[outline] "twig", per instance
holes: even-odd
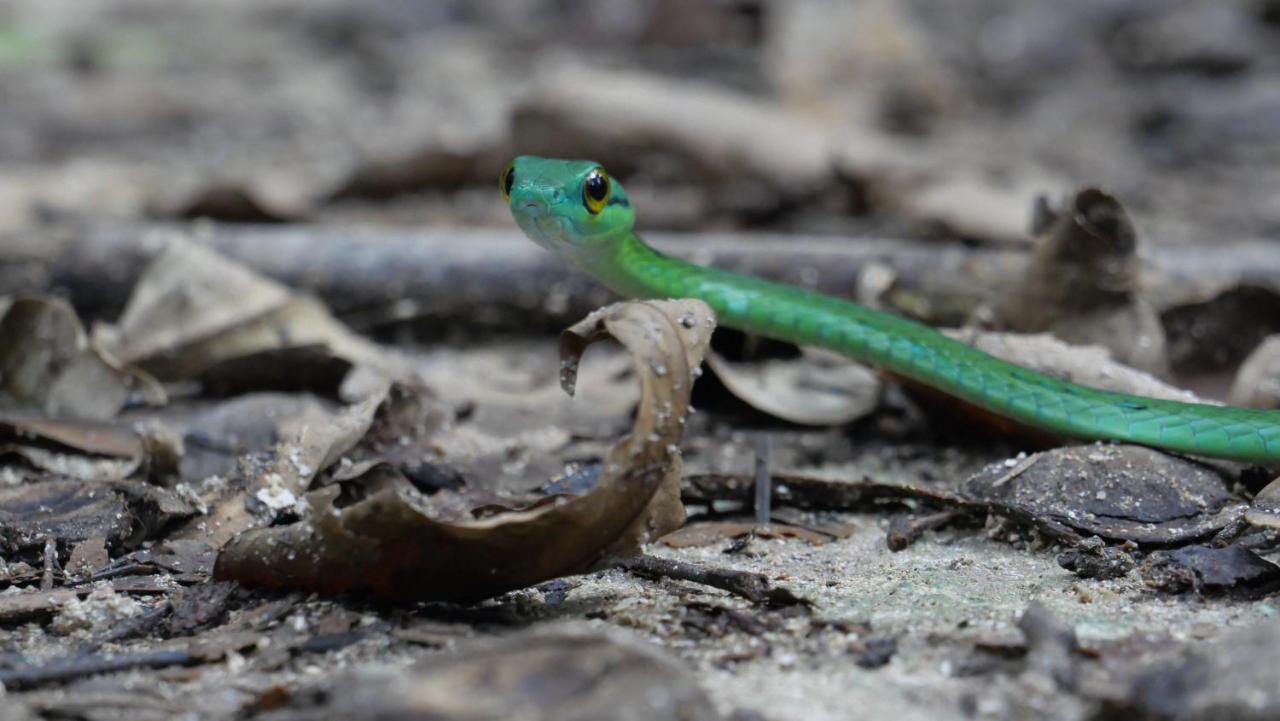
[[[755,603],[765,603],[775,606],[808,605],[807,601],[794,595],[791,591],[783,587],[772,586],[766,577],[761,574],[710,567],[676,561],[644,554],[618,560],[615,566],[638,576],[654,580],[670,578],[688,581],[717,588],[745,598]]]
[[[763,435],[757,436],[754,483],[754,500],[756,525],[761,526],[769,525],[771,515],[772,483],[768,465],[769,451],[769,444],[767,436]]]
[[[154,668],[178,665],[192,665],[200,660],[185,650],[162,650],[128,655],[107,654],[79,655],[59,659],[37,666],[26,666],[0,671],[0,683],[7,689],[28,688],[49,683],[61,682],[98,674],[138,668]]]
[[[904,550],[921,537],[926,531],[939,529],[950,524],[955,521],[973,515],[964,511],[948,510],[921,516],[901,516],[896,518],[891,522],[886,541],[888,548],[893,551],[899,551]]]

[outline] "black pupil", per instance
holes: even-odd
[[[504,179],[504,192],[509,196],[512,192],[514,181],[514,168],[512,168],[507,170]]]
[[[587,177],[585,184],[585,190],[588,197],[597,202],[603,201],[607,195],[608,191],[608,182],[603,176],[597,173],[593,173]]]

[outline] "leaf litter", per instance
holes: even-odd
[[[559,494],[502,500],[464,488],[441,488],[424,495],[398,468],[383,459],[354,477],[322,488],[306,497],[307,509],[298,523],[246,532],[223,548],[214,575],[268,588],[303,588],[327,593],[369,593],[388,600],[476,600],[565,575],[586,572],[638,551],[641,545],[682,525],[685,513],[679,498],[681,466],[679,449],[693,377],[689,370],[700,363],[715,322],[708,308],[696,301],[621,304],[604,308],[563,333],[561,343],[562,387],[573,392],[579,359],[589,345],[610,337],[631,352],[642,391],[633,428],[604,456],[602,470],[593,487],[580,495]],[[384,405],[375,428],[397,413],[395,402]]]
[[[492,199],[490,155],[502,155],[502,126],[513,119],[521,142],[533,138],[529,121],[551,122],[551,140],[600,144],[664,183],[663,166],[617,140],[654,145],[678,178],[689,162],[719,179],[748,178],[756,182],[676,189],[669,197],[693,196],[699,209],[762,221],[773,227],[865,232],[865,205],[896,220],[946,224],[973,242],[1025,243],[1023,181],[1031,168],[1010,147],[1069,147],[1053,163],[1137,198],[1135,205],[1158,223],[1142,230],[1164,238],[1264,235],[1275,223],[1266,194],[1274,184],[1257,181],[1269,151],[1255,136],[1275,124],[1250,89],[1266,86],[1267,66],[1252,57],[1264,46],[1273,14],[1255,8],[1160,9],[1130,3],[1116,14],[1045,2],[994,16],[968,11],[924,23],[905,4],[861,3],[854,25],[881,42],[851,43],[827,3],[780,4],[776,20],[757,27],[734,14],[735,21],[709,24],[723,32],[752,26],[760,36],[739,48],[752,69],[726,56],[692,73],[716,76],[722,64],[743,71],[738,83],[775,85],[786,101],[773,105],[760,94],[713,93],[714,105],[678,102],[704,90],[685,80],[667,85],[662,75],[610,75],[635,93],[602,99],[583,92],[582,72],[544,78],[555,92],[526,101],[513,118],[498,75],[508,86],[526,88],[524,43],[413,33],[398,10],[382,21],[341,8],[285,14],[307,28],[292,34],[278,32],[284,19],[272,2],[239,17],[234,12],[197,13],[205,32],[193,33],[157,6],[140,67],[121,62],[114,13],[103,6],[77,18],[67,43],[43,47],[30,80],[21,73],[6,73],[15,101],[0,108],[5,158],[27,158],[42,148],[60,149],[47,165],[7,167],[0,226],[84,209],[95,221],[110,215],[137,217],[145,206],[165,217],[201,214],[265,221],[327,214],[440,223],[440,219],[509,223]],[[341,705],[350,691],[372,694],[388,686],[353,675],[335,700],[327,683],[334,670],[383,662],[408,668],[414,659],[394,640],[396,625],[429,626],[417,637],[446,659],[451,643],[492,630],[487,625],[586,615],[662,640],[696,668],[673,667],[641,690],[696,678],[720,708],[749,705],[770,718],[842,718],[853,708],[907,718],[1017,717],[1123,718],[1136,713],[1160,719],[1268,713],[1274,601],[1239,601],[1216,590],[1220,576],[1202,575],[1181,601],[1157,595],[1132,568],[1106,580],[1083,579],[1061,572],[1050,554],[1026,550],[1075,541],[1045,520],[1095,506],[1054,496],[1048,505],[950,504],[974,463],[1013,455],[984,439],[965,447],[955,463],[934,434],[949,425],[930,412],[920,416],[899,413],[890,383],[882,406],[849,427],[809,431],[769,422],[767,432],[787,440],[776,447],[781,511],[788,503],[857,520],[852,536],[820,547],[757,538],[746,553],[724,554],[714,545],[666,555],[680,559],[725,559],[733,565],[764,571],[820,599],[821,623],[770,614],[667,580],[662,594],[619,573],[562,580],[544,590],[517,591],[472,607],[372,608],[299,596],[265,597],[219,584],[201,584],[208,571],[168,576],[168,568],[208,568],[212,549],[198,540],[200,517],[178,526],[189,538],[130,550],[105,540],[38,544],[4,559],[10,587],[53,588],[1,597],[8,619],[44,619],[9,629],[4,677],[11,690],[59,683],[59,689],[10,694],[18,715],[169,718],[189,711],[216,717],[270,713],[292,703],[357,715],[380,706]],[[599,475],[598,460],[629,408],[619,414],[612,399],[575,415],[538,397],[535,381],[518,411],[494,398],[471,404],[453,402],[468,389],[435,388],[454,417],[435,435],[445,463],[423,461],[415,444],[348,443],[342,434],[312,438],[298,458],[320,458],[347,445],[352,465],[326,474],[287,473],[304,428],[351,420],[342,405],[384,395],[343,382],[353,359],[333,358],[336,334],[301,335],[302,344],[264,342],[263,327],[165,379],[176,406],[157,411],[128,402],[96,422],[131,431],[140,420],[173,422],[184,443],[181,471],[128,465],[139,455],[122,444],[112,473],[96,470],[97,452],[83,455],[95,462],[60,464],[140,483],[156,482],[205,510],[242,507],[244,514],[222,528],[286,527],[305,511],[295,502],[310,489],[349,486],[393,466],[414,488],[456,487],[459,482],[495,481],[485,492],[501,500],[506,484],[527,485],[545,478],[556,462],[573,461],[564,482],[577,489]],[[105,591],[94,594],[79,576],[85,566],[101,563],[100,541],[111,560],[94,584],[105,583],[147,609],[114,631],[89,628],[108,653],[89,653],[48,668],[39,653],[15,659],[9,649],[65,652],[69,637],[41,637],[68,594],[106,612],[113,602]],[[1253,345],[1252,331],[1264,329],[1262,306],[1246,297],[1231,313],[1176,313],[1167,327],[1176,357],[1191,347],[1232,365]],[[1180,570],[1258,567],[1242,559],[1270,555],[1265,517],[1275,510],[1264,492],[1254,499],[1243,531],[1231,524],[1199,541]],[[839,151],[877,155],[878,166],[843,169],[834,179],[824,129],[786,120],[801,109],[794,101],[825,85],[856,89],[855,95],[816,93],[807,102],[831,110],[831,117],[881,117],[878,125],[863,125],[868,142],[846,143]],[[460,672],[466,677],[527,680],[516,692],[563,689],[535,669],[571,666],[556,652],[507,674],[510,646],[478,653]],[[692,417],[689,467],[719,464],[760,430]],[[952,667],[946,652],[975,642],[975,634],[1026,637],[1003,646],[1011,657],[1025,647],[1026,665],[1010,674]],[[227,103],[222,83],[207,83],[231,63],[281,71],[281,58],[312,58],[291,45],[323,35],[326,62],[298,72],[253,72],[254,91]],[[959,507],[962,520],[1015,515],[1027,523],[991,519],[984,530],[931,524],[921,538],[891,556],[885,546],[885,527],[900,518],[925,519]],[[1182,262],[1181,277],[1158,286],[1183,302],[1220,293],[1204,289],[1216,260],[1242,257],[1224,242],[1221,255],[1193,247]],[[35,467],[52,447],[62,457],[82,455],[44,436],[39,451],[6,456],[4,483],[65,481],[57,462]],[[673,63],[663,39],[696,37],[696,25],[655,17],[618,35],[659,39],[655,67]],[[877,80],[860,60],[889,46],[921,72],[871,91]],[[738,117],[765,115],[765,134],[730,133],[708,140],[705,110]],[[644,106],[642,138],[598,137],[619,126],[580,120]],[[304,410],[275,395],[226,407],[215,397],[251,388],[288,389],[312,402]],[[536,290],[533,319],[542,308],[566,308],[559,280],[521,287]],[[1069,91],[1099,68],[1112,95],[1081,103]],[[782,184],[761,169],[778,149],[803,145]],[[706,483],[705,506],[724,505],[752,476],[738,472],[731,484]],[[277,314],[265,327],[270,330],[325,326],[306,311]],[[1260,245],[1244,276],[1266,285],[1275,254]],[[928,312],[931,296],[913,296],[905,273],[887,297]],[[484,356],[463,349],[456,356],[456,385],[481,385],[469,360]],[[457,87],[457,71],[465,69],[469,93],[444,102],[429,92],[432,82]],[[349,197],[424,192],[378,209],[355,205]],[[195,136],[224,139],[176,156],[164,141]],[[0,36],[21,39],[29,28],[21,2]],[[112,277],[97,262],[83,263],[90,289],[110,286]],[[145,624],[169,602],[192,623]],[[451,294],[467,331],[478,312],[470,312],[474,296]],[[483,175],[484,186],[441,198],[433,193]],[[415,678],[391,684],[387,699],[413,695]],[[1005,104],[986,133],[986,93]],[[1006,482],[1043,489],[1033,467]],[[632,694],[604,706],[617,715],[640,705]],[[1149,551],[1117,540],[1101,547],[1137,557]],[[324,209],[321,201],[342,185],[346,206]],[[1029,598],[1066,621],[1045,621],[1045,613],[1023,613]],[[1141,682],[1128,683],[1151,656],[1173,656],[1151,666]],[[586,658],[616,658],[605,645],[587,645]],[[504,15],[527,36],[537,30],[520,14]],[[1017,52],[968,54],[974,32],[984,47]],[[1262,485],[1253,481],[1230,489],[1232,503]],[[496,353],[518,356],[525,350],[504,338]],[[669,202],[654,200],[644,214],[650,224]],[[508,696],[494,686],[474,687],[473,696]],[[130,627],[151,643],[119,643]],[[149,665],[197,664],[199,668],[144,671]],[[408,52],[389,50],[376,43],[390,35]],[[54,237],[39,227],[30,233],[37,246]],[[970,288],[962,311],[947,308],[954,320],[973,308]],[[213,423],[203,412],[225,411],[233,420]],[[580,28],[610,27],[606,13]],[[160,352],[187,353],[187,338]],[[1193,102],[1208,89],[1221,103]],[[1227,168],[1223,159],[1239,160],[1249,173]],[[151,368],[166,369],[163,358],[138,361]],[[301,255],[284,259],[305,276]],[[269,240],[258,240],[264,254],[280,251]],[[1022,614],[1021,635],[1005,627]],[[308,250],[323,233],[303,233]],[[1227,77],[1229,87],[1212,88],[1212,77]],[[193,447],[210,463],[189,463]],[[198,585],[164,589],[165,579]],[[1229,625],[1259,626],[1228,636]],[[1102,684],[1079,683],[1104,670]],[[878,672],[853,668],[864,657]],[[1249,133],[1228,132],[1248,118]],[[41,14],[56,33],[56,13]],[[271,127],[245,138],[239,129]],[[77,92],[47,93],[47,87],[69,87]],[[754,48],[769,39],[760,63]],[[255,417],[237,428],[235,414]],[[513,645],[545,647],[518,637]],[[302,152],[319,167],[305,170]],[[508,438],[507,429],[536,429]]]

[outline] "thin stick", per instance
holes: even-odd
[[[619,560],[615,566],[638,576],[654,580],[670,578],[688,581],[717,588],[742,597],[756,603],[765,603],[775,606],[808,605],[807,601],[798,597],[784,587],[772,586],[767,578],[761,574],[709,567],[696,564],[686,563],[644,554]]]
[[[761,527],[768,526],[770,522],[771,512],[772,481],[768,466],[769,448],[768,437],[762,434],[757,437],[755,463],[754,486],[754,500],[756,525]]]

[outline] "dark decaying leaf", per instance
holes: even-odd
[[[1031,456],[1021,463],[997,463],[966,481],[965,494],[974,501],[992,503],[1036,517],[1046,518],[1081,532],[1112,540],[1156,544],[1170,544],[1192,541],[1212,534],[1243,513],[1243,504],[1232,501],[1228,491],[1229,480],[1215,468],[1139,446],[1099,444],[1058,448]]]
[[[1123,546],[1109,546],[1100,538],[1095,535],[1082,540],[1058,555],[1057,561],[1060,566],[1083,578],[1109,579],[1122,577],[1129,573],[1136,565],[1133,555]]]
[[[228,544],[217,561],[215,576],[269,588],[303,588],[328,593],[360,592],[392,600],[475,600],[564,575],[588,571],[617,557],[634,554],[642,543],[679,527],[685,516],[679,499],[681,470],[679,445],[693,380],[690,369],[699,365],[715,322],[709,307],[698,301],[622,303],[599,310],[562,334],[562,386],[572,392],[580,354],[592,343],[610,336],[631,352],[641,384],[641,397],[633,428],[606,455],[597,485],[581,495],[545,496],[531,504],[496,505],[490,496],[478,498],[448,488],[425,497],[393,466],[379,462],[345,485],[332,485],[307,495],[309,511],[298,524],[248,531]]]
[[[82,578],[88,578],[95,570],[106,566],[110,560],[104,537],[95,537],[78,542],[73,547],[66,565],[66,569],[69,573]]]
[[[165,392],[153,379],[141,372],[124,368],[90,341],[75,311],[64,300],[41,298],[0,298],[0,404],[9,409],[38,412],[56,418],[105,420],[113,417],[129,402],[144,402],[156,405],[165,403]]]
[[[1240,364],[1270,336],[1280,332],[1280,288],[1274,284],[1278,276],[1273,268],[1268,267],[1263,257],[1274,253],[1274,247],[1264,243],[1268,249],[1262,253],[1250,253],[1249,260],[1256,268],[1266,268],[1258,277],[1247,280],[1237,279],[1219,286],[1201,287],[1199,294],[1163,311],[1161,318],[1171,340],[1169,348],[1175,370],[1183,373],[1228,372]],[[1215,271],[1202,252],[1195,254],[1197,272],[1191,278],[1214,278]],[[1187,285],[1204,285],[1188,278]]]
[[[180,478],[189,482],[197,482],[215,475],[228,477],[234,474],[239,459],[246,454],[264,454],[275,448],[278,443],[294,440],[297,433],[310,422],[324,423],[330,414],[325,403],[310,395],[277,393],[250,393],[221,401],[215,405],[184,417],[170,418],[169,423],[183,438],[184,451],[181,460]]]
[[[8,551],[39,546],[50,538],[69,545],[91,539],[103,539],[112,545],[121,544],[132,545],[152,536],[170,523],[196,513],[189,504],[168,490],[142,483],[129,481],[106,481],[99,483],[64,480],[54,480],[20,485],[0,489],[0,544]]]
[[[582,626],[568,625],[519,633],[496,641],[472,642],[460,650],[405,669],[388,669],[340,678],[313,690],[304,690],[291,700],[290,708],[258,715],[264,721],[287,721],[316,718],[373,719],[437,719],[441,721],[480,719],[512,719],[580,721],[609,718],[619,721],[712,721],[722,717],[685,667],[653,646],[615,631],[606,633]]]
[[[73,481],[51,481],[10,487],[0,492],[0,541],[8,551],[43,545],[45,539],[52,536],[72,543],[94,538],[105,538],[118,542],[130,534],[130,522],[127,505],[121,496],[92,485]]]
[[[377,411],[387,396],[388,388],[381,392],[332,414],[313,408],[305,408],[303,413],[284,419],[278,430],[290,439],[277,444],[274,452],[265,458],[247,457],[243,459],[241,475],[245,478],[245,485],[231,488],[217,497],[207,501],[211,507],[206,515],[192,521],[173,535],[177,538],[204,541],[220,547],[239,532],[272,522],[282,512],[294,510],[303,494],[320,471],[329,466],[354,447],[369,430]]]
[[[1156,551],[1146,558],[1140,567],[1143,579],[1149,586],[1165,592],[1178,593],[1189,591],[1203,592],[1252,591],[1280,588],[1280,567],[1264,559],[1245,547],[1234,544],[1223,547],[1208,545],[1192,545],[1177,549]]]

